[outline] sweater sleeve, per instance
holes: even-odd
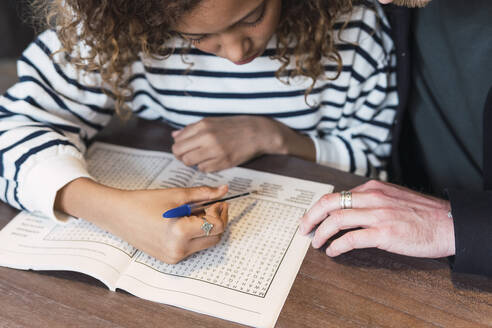
[[[477,274],[492,276],[492,191],[482,191],[476,192],[468,191],[448,190],[448,194],[451,204],[455,236],[455,255],[451,260],[453,270],[457,272]]]
[[[52,54],[62,47],[54,31],[46,31],[39,36],[25,51],[17,62],[19,82],[11,87],[0,99],[0,198],[12,206],[52,218],[64,219],[62,215],[55,213],[53,208],[56,194],[64,185],[79,177],[90,177],[83,155],[88,141],[108,123],[113,113],[111,100],[102,92],[100,79],[97,74],[79,72],[68,62],[64,53]]]
[[[352,40],[352,44],[344,44],[338,45],[342,56],[344,70],[350,72],[350,81],[342,101],[333,101],[331,99],[341,98],[342,90],[332,96],[329,101],[325,101],[321,104],[322,118],[318,128],[317,135],[311,137],[315,145],[317,163],[333,167],[356,174],[379,178],[385,180],[386,176],[385,166],[391,152],[391,130],[394,120],[398,103],[398,98],[396,86],[396,57],[388,26],[384,17],[377,24],[374,12],[366,9],[360,17],[360,21],[350,22],[346,28],[346,39]],[[353,57],[344,57],[344,49],[352,49]]]

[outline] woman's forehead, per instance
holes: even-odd
[[[236,23],[260,6],[265,0],[202,0],[189,14],[184,14],[180,20],[174,28],[175,30],[183,33],[194,34],[214,33],[222,31]]]

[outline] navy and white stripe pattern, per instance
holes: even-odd
[[[246,65],[238,66],[224,59],[192,49],[184,58],[177,53],[164,60],[143,58],[131,67],[133,95],[128,104],[137,116],[147,119],[165,121],[177,127],[182,127],[206,117],[238,115],[263,115],[277,120],[293,129],[310,136],[315,144],[319,163],[366,176],[381,175],[390,152],[390,131],[398,101],[396,91],[395,56],[387,22],[384,18],[380,8],[376,5],[378,12],[364,6],[357,7],[351,15],[350,22],[337,42],[343,62],[343,70],[335,81],[324,79],[317,82],[306,103],[304,93],[312,81],[300,76],[287,84],[274,78],[280,64],[268,57],[274,52],[275,40],[271,41],[265,54]],[[18,208],[39,212],[54,218],[53,205],[56,192],[68,182],[79,177],[88,176],[83,156],[86,143],[109,122],[114,113],[114,102],[102,92],[102,82],[97,73],[80,72],[66,61],[63,54],[50,55],[61,46],[55,32],[47,31],[28,47],[18,62],[19,82],[7,91],[0,99],[0,198]],[[333,78],[337,66],[326,59],[326,75]]]

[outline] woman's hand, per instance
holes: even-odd
[[[411,256],[434,258],[450,256],[455,254],[454,226],[453,221],[448,215],[451,206],[448,201],[421,194],[396,185],[376,181],[372,181],[352,189],[352,209],[340,209],[340,194],[326,194],[301,218],[300,233],[307,234],[318,225],[312,243],[313,247],[320,248],[330,238],[342,230],[361,228],[347,232],[330,243],[325,252],[329,256],[337,256],[353,249],[376,247],[394,253]]]
[[[174,144],[172,148],[173,154],[187,166],[197,166],[200,171],[207,172],[217,171],[239,165],[253,158],[263,154],[288,154],[311,160],[315,159],[314,145],[309,137],[297,133],[281,123],[265,117],[257,116],[232,116],[228,117],[206,118],[196,123],[189,125],[181,130],[173,131]]]
[[[104,186],[84,177],[73,181],[60,190],[55,204],[55,208],[71,215],[85,219],[110,232],[128,242],[135,247],[164,262],[173,264],[200,250],[213,246],[219,242],[228,220],[228,208],[226,203],[217,203],[206,209],[205,213],[200,215],[171,219],[166,219],[161,216],[167,210],[188,203],[217,199],[227,194],[227,185],[216,188],[209,187],[181,188],[130,191],[126,190],[120,190]],[[214,226],[207,237],[201,227],[206,220]]]

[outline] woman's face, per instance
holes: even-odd
[[[196,7],[182,18],[178,25],[172,28],[184,38],[192,41],[193,45],[200,50],[229,60],[238,65],[247,64],[263,53],[268,42],[276,30],[280,18],[281,6],[281,0],[204,0]]]
[[[410,7],[423,7],[429,3],[431,1],[429,0],[380,0],[378,1],[384,4],[392,3],[396,5]]]

